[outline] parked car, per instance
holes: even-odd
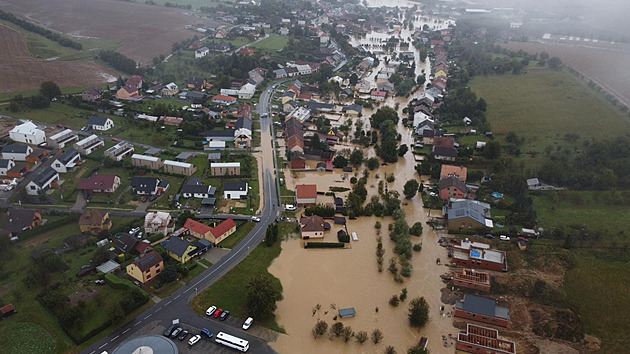
[[[245,330],[246,330],[250,328],[253,323],[253,319],[252,317],[248,317],[244,323],[243,322],[242,329]]]
[[[164,331],[163,335],[166,337],[172,336],[171,335],[176,328],[178,328],[177,325],[173,324]]]
[[[491,234],[486,234],[485,238],[486,237],[488,239],[495,239],[495,236]]]
[[[151,202],[155,201],[158,197],[157,195],[152,195],[149,199],[150,203]]]
[[[284,208],[287,211],[294,211],[296,210],[296,206],[291,204],[286,204]]]
[[[149,196],[148,198],[148,196],[143,196],[141,200],[143,203],[148,201]]]
[[[213,333],[209,330],[205,328],[203,328],[200,333],[202,334],[200,335],[206,336],[204,337],[211,338],[213,335]]]
[[[183,330],[180,334],[178,338],[178,340],[183,341],[184,341],[187,336],[188,336],[189,332],[187,330]]]
[[[500,240],[506,241],[510,241],[510,237],[509,237],[505,235],[501,235],[499,236]]]
[[[193,346],[195,344],[201,339],[201,335],[195,335],[189,339],[188,344],[189,346]]]
[[[260,222],[261,220],[259,217],[253,216],[251,217],[251,221],[256,222]]]
[[[206,314],[207,316],[211,316],[216,310],[217,309],[216,306],[212,306],[210,307],[206,310]]]
[[[221,309],[217,309],[214,313],[213,317],[216,318],[218,318],[221,314],[224,311]]]
[[[178,336],[183,330],[181,327],[177,327],[171,334],[171,338],[177,338]]]
[[[223,321],[229,316],[230,312],[231,311],[226,310],[222,312],[220,316],[220,320]]]

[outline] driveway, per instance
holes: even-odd
[[[202,257],[213,264],[216,264],[219,260],[225,256],[230,253],[231,249],[219,248],[210,248]]]

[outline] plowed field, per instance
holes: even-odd
[[[53,81],[61,87],[84,86],[106,82],[115,80],[117,74],[92,62],[71,61],[67,62],[41,61],[34,58],[28,51],[23,35],[19,32],[7,26],[0,25],[0,93],[37,90],[43,81]]]

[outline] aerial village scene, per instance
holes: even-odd
[[[574,272],[591,267],[576,261],[587,244],[599,250],[626,249],[625,233],[612,224],[603,233],[592,224],[580,228],[554,222],[548,215],[572,204],[589,204],[570,192],[599,189],[559,178],[562,168],[549,169],[553,157],[589,136],[564,133],[533,139],[515,122],[494,124],[502,103],[481,97],[474,80],[532,75],[567,75],[555,80],[579,80],[558,57],[498,46],[521,36],[523,11],[476,6],[463,1],[291,1],[211,2],[213,6],[110,2],[130,12],[159,8],[179,19],[172,48],[97,47],[90,37],[68,37],[69,45],[44,34],[46,29],[24,20],[15,4],[2,9],[0,28],[27,56],[34,38],[22,40],[23,32],[59,46],[60,58],[74,58],[95,45],[93,67],[80,67],[81,85],[52,75],[14,86],[0,84],[0,310],[0,353],[144,353],[143,347],[155,353],[460,353],[546,353],[623,352],[623,335],[603,328],[627,326],[627,318],[600,322],[576,302],[582,281]],[[620,188],[627,178],[617,166],[593,177]],[[596,99],[616,120],[628,107]],[[621,136],[629,128],[610,124],[609,137]],[[608,204],[613,192],[604,191],[597,203]],[[558,140],[557,146],[544,146],[543,139]],[[494,20],[476,23],[480,15]],[[628,216],[627,204],[618,215]]]

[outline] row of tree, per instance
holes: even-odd
[[[36,25],[32,23],[19,18],[12,14],[4,11],[0,10],[0,19],[8,21],[17,25],[26,30],[40,35],[48,39],[56,42],[63,46],[68,47],[79,50],[83,49],[82,48],[82,44],[78,42],[72,40],[68,38],[57,32],[54,32],[50,30]]]

